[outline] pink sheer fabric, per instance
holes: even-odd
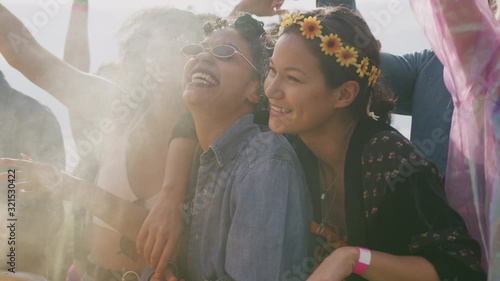
[[[500,127],[500,26],[488,4],[488,0],[411,0],[412,7],[419,23],[424,29],[433,49],[445,67],[444,77],[446,85],[452,96],[455,107],[450,135],[450,145],[446,176],[446,192],[451,205],[463,216],[472,236],[480,242],[483,250],[483,264],[487,271],[489,263],[489,280],[500,280]]]

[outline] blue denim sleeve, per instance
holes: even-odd
[[[424,50],[419,52],[411,53],[400,56],[387,53],[381,53],[381,69],[384,76],[388,81],[397,99],[397,105],[395,110],[395,114],[412,115],[412,110],[415,87],[419,76],[425,67],[432,59],[435,56],[432,50]]]
[[[407,56],[399,56],[386,53],[381,53],[381,68],[383,76],[388,79],[388,81],[397,99],[397,105],[395,109],[395,114],[412,115],[412,103],[415,84],[419,73],[418,67],[415,63],[416,60],[411,56],[414,54]]]
[[[239,183],[232,199],[232,214],[233,218],[230,231],[228,235],[226,249],[226,271],[231,279],[240,281],[261,280],[278,280],[294,266],[299,265],[307,256],[308,242],[308,226],[312,216],[310,200],[306,183],[300,164],[281,159],[270,159],[252,167]]]
[[[323,7],[323,6],[327,7],[332,6],[330,7],[339,6],[343,6],[349,9],[354,12],[357,10],[356,5],[356,1],[354,0],[316,0],[316,7]]]

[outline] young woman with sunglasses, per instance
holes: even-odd
[[[186,199],[188,206],[186,216],[190,218],[187,247],[180,255],[187,254],[187,276],[189,280],[279,280],[307,257],[307,243],[296,244],[296,241],[307,241],[309,223],[311,216],[309,196],[300,162],[284,137],[270,132],[267,127],[262,127],[254,123],[254,110],[263,94],[262,83],[264,75],[260,70],[266,64],[262,24],[247,14],[236,19],[234,23],[220,20],[204,27],[208,37],[198,45],[187,45],[181,51],[190,58],[184,70],[185,78],[184,99],[192,114],[199,143],[192,174],[192,182],[188,193],[193,195]]]

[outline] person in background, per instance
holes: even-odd
[[[356,12],[357,11],[356,2],[355,0],[316,0],[316,6],[317,8],[330,7],[342,6],[349,9],[354,12]]]
[[[280,10],[280,9],[283,4],[285,0],[263,0],[259,1],[251,0],[241,0],[234,8],[230,15],[231,16],[237,15],[239,13],[249,13],[260,16],[271,16],[284,12]]]
[[[450,203],[464,217],[473,237],[481,242],[487,270],[489,265],[489,280],[498,280],[500,276],[500,258],[498,254],[500,250],[500,196],[498,192],[500,184],[500,92],[500,50],[498,47],[500,40],[500,12],[495,1],[479,0],[462,2],[458,6],[456,1],[448,0],[410,1],[418,22],[423,28],[434,51],[444,66],[444,78],[446,85],[452,96],[455,107],[450,135],[450,145],[446,175],[446,189]]]
[[[387,53],[381,53],[381,65],[382,75],[387,78],[397,98],[396,105],[394,113],[412,116],[411,131],[411,141],[423,155],[436,164],[441,176],[445,176],[448,158],[449,136],[451,125],[451,118],[454,108],[451,96],[444,83],[443,76],[443,65],[432,50],[425,50],[419,52],[411,53],[400,56]]]
[[[124,40],[116,83],[79,71],[50,54],[35,41],[30,38],[18,49],[10,43],[9,36],[26,34],[21,22],[0,4],[0,50],[10,64],[16,67],[27,77],[65,104],[71,112],[91,122],[93,135],[103,144],[97,179],[93,185],[59,172],[52,178],[64,177],[67,190],[56,189],[52,194],[58,198],[68,200],[80,205],[94,215],[91,225],[91,251],[83,278],[90,280],[118,280],[137,277],[145,267],[145,260],[135,252],[135,239],[148,210],[162,186],[165,170],[165,162],[170,134],[177,119],[186,109],[180,95],[181,87],[181,74],[177,71],[187,60],[176,51],[189,42],[198,42],[201,37],[201,24],[194,14],[176,9],[156,8],[139,13],[125,25]],[[20,163],[30,163],[36,168],[45,169],[47,165],[24,160]],[[88,147],[77,143],[80,153],[88,152]]]
[[[90,72],[90,52],[88,36],[88,18],[89,4],[88,0],[74,0],[72,6],[64,51],[64,61],[81,71],[86,73]],[[92,224],[92,216],[88,215],[85,209],[78,205],[72,204],[72,211],[74,218],[73,251],[73,264],[69,267],[67,272],[66,281],[80,281],[85,271],[90,251],[90,247],[91,233],[90,228],[85,226]],[[79,154],[80,159],[73,172],[74,176],[93,183],[97,174],[101,145],[95,143],[91,152],[87,155]],[[94,123],[70,111],[69,114],[71,127],[75,143],[81,143],[87,141],[84,130],[92,129]]]
[[[22,153],[29,155],[34,159],[53,164],[61,169],[65,169],[65,153],[63,140],[59,123],[49,109],[34,99],[12,88],[5,79],[3,74],[0,70],[0,156],[7,157],[19,158]],[[16,262],[15,270],[41,275],[47,278],[49,269],[54,269],[49,262],[53,256],[49,257],[49,253],[54,256],[63,253],[48,247],[61,226],[64,218],[64,209],[61,201],[44,198],[36,198],[24,200],[17,191],[15,206],[7,204],[7,180],[2,180],[0,184],[0,194],[2,199],[0,203],[2,221],[7,222],[8,208],[14,207],[16,220],[15,245],[11,245],[7,243],[10,233],[7,228],[0,231],[1,240],[0,249],[0,270],[8,270],[10,247],[15,246]],[[6,172],[9,167],[1,165],[1,172]]]

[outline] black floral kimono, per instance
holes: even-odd
[[[444,192],[444,185],[435,166],[424,158],[406,138],[389,125],[366,118],[359,121],[352,135],[347,152],[344,178],[345,182],[345,217],[347,232],[347,245],[361,246],[377,251],[398,255],[411,255],[424,257],[434,266],[441,280],[456,281],[477,281],[486,280],[486,276],[480,265],[480,248],[478,243],[469,236],[463,220],[448,204]],[[318,177],[317,162],[314,157],[302,144],[296,143],[296,148],[307,174],[309,186],[313,197],[314,215],[317,222],[321,221],[320,187]],[[312,234],[311,255],[319,247],[325,248],[325,241],[318,240],[319,236]],[[366,279],[353,274],[347,280],[352,281]]]

